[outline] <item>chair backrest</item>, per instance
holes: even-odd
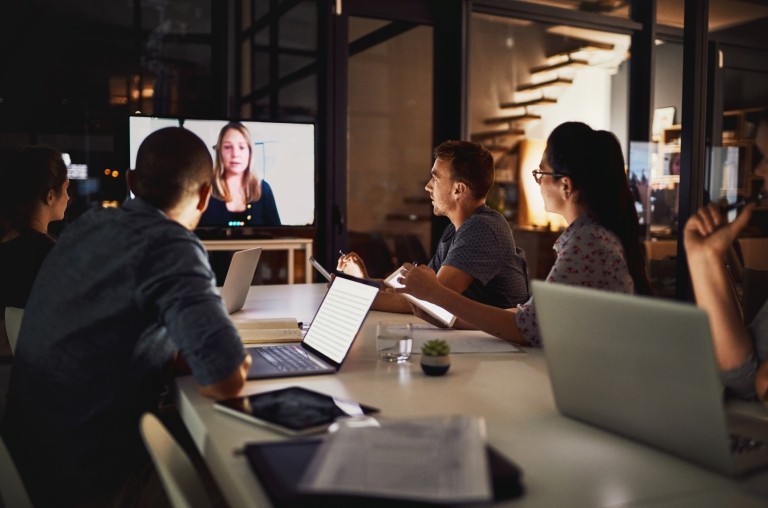
[[[396,256],[400,265],[406,262],[417,264],[427,264],[430,260],[418,236],[411,234],[398,234],[394,236]]]
[[[768,270],[761,270],[749,268],[744,268],[742,276],[742,292],[743,312],[744,322],[749,324],[761,308],[768,298]]]
[[[763,237],[757,238],[739,238],[738,241],[742,254],[743,258],[744,267],[760,270],[768,270],[768,238]]]
[[[20,328],[24,310],[25,309],[12,307],[5,307],[5,323],[7,335],[12,352],[15,352],[16,345]]]
[[[174,439],[157,417],[149,412],[142,416],[140,423],[141,434],[171,504],[175,508],[196,508],[211,507],[212,504],[204,488],[200,477],[186,453]]]
[[[13,460],[2,438],[0,436],[0,472],[0,496],[5,506],[19,508],[32,508],[32,504]]]

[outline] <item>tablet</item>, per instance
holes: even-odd
[[[456,317],[445,309],[427,301],[419,299],[411,295],[404,293],[402,293],[404,297],[421,309],[436,319],[447,327],[451,327],[455,323]],[[395,288],[405,287],[396,280],[401,276],[403,267],[401,267],[387,277],[384,281],[388,286]]]
[[[331,281],[331,276],[329,272],[312,256],[310,256],[309,259],[310,262],[313,266],[327,281]]]
[[[323,432],[340,417],[365,415],[378,412],[378,409],[352,401],[317,392],[297,386],[219,401],[214,404],[215,408],[229,414],[289,435],[304,435]]]

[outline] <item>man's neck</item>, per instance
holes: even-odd
[[[485,199],[481,200],[477,200],[461,204],[451,214],[447,215],[449,219],[457,231],[468,218],[472,216],[477,210],[485,204]]]

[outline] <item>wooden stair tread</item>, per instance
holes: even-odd
[[[566,60],[553,64],[548,64],[536,66],[530,68],[530,73],[532,74],[556,70],[564,68],[573,67],[587,67],[590,65],[588,61],[580,59],[575,59],[569,58]]]
[[[528,101],[518,102],[509,102],[501,103],[500,106],[503,109],[518,108],[531,106],[535,106],[552,105],[557,103],[557,99],[552,98],[542,97],[543,98],[533,99]]]
[[[530,90],[549,87],[554,86],[559,86],[570,85],[573,83],[573,79],[562,78],[558,78],[538,83],[531,83],[525,84],[518,86],[517,90],[519,91]]]
[[[563,50],[547,55],[547,58],[552,58],[560,56],[569,55],[583,51],[612,51],[615,47],[613,43],[609,43],[594,41],[588,41],[584,40],[568,49]]]
[[[501,117],[496,117],[487,119],[483,122],[486,124],[492,124],[517,121],[522,121],[537,120],[541,119],[541,115],[526,113],[519,115],[513,115]]]

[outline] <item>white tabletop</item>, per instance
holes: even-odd
[[[442,377],[425,377],[418,364],[418,355],[406,364],[391,364],[377,360],[374,339],[377,320],[420,322],[413,316],[371,312],[339,374],[248,382],[243,393],[254,393],[298,385],[381,408],[380,418],[459,414],[484,416],[490,444],[523,469],[524,496],[505,504],[523,507],[737,507],[768,506],[768,472],[736,481],[661,452],[558,415],[552,398],[543,351],[527,348],[525,353],[455,354],[448,374]],[[178,379],[179,407],[184,420],[231,507],[268,506],[268,501],[244,456],[234,453],[247,442],[283,440],[284,436],[214,410],[213,401],[198,394],[190,377]],[[291,317],[310,322],[325,292],[325,284],[252,287],[244,310],[232,317],[235,322],[250,318]]]

